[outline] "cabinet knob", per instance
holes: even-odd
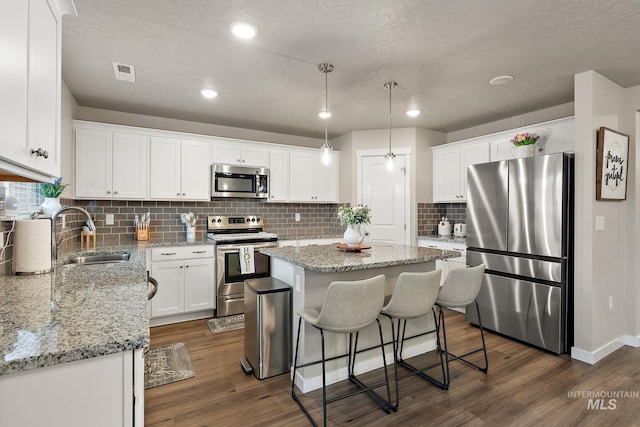
[[[118,191],[114,191],[114,194],[118,194]]]
[[[180,196],[180,193],[176,193],[177,196]]]
[[[241,163],[241,159],[237,159],[237,162],[240,163]]]
[[[48,152],[40,147],[37,150],[31,149],[31,155],[36,154],[37,157],[42,157],[45,159],[49,158],[48,157]]]
[[[186,196],[186,193],[182,193],[182,196]]]
[[[181,269],[184,267],[182,266],[178,267]]]
[[[106,194],[111,194],[111,192],[112,191],[108,190],[107,189]]]

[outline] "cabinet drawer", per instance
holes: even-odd
[[[151,257],[152,261],[158,261],[175,260],[188,259],[212,257],[214,256],[214,245],[203,245],[201,246],[175,246],[152,248],[151,251]]]

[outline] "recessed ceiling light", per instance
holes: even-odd
[[[244,39],[251,39],[256,36],[258,31],[256,27],[250,24],[242,22],[238,22],[231,24],[230,29],[232,34],[239,38]]]
[[[202,89],[201,92],[202,95],[206,98],[210,99],[214,98],[218,96],[218,92],[214,90],[210,89]]]
[[[498,76],[493,78],[488,82],[492,85],[500,85],[508,83],[514,80],[514,76],[508,75],[504,75],[502,76]]]
[[[329,119],[332,115],[333,114],[329,111],[322,111],[318,113],[319,117],[323,119]]]
[[[417,117],[421,112],[420,110],[416,109],[411,109],[406,111],[406,115],[413,118],[413,117]]]

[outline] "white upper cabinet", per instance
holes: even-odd
[[[433,181],[434,185],[433,192],[433,202],[466,202],[466,174],[467,166],[474,164],[489,162],[489,142],[477,142],[479,143],[457,144],[448,144],[433,148]]]
[[[157,137],[153,136],[150,143],[150,199],[167,199],[206,200],[210,199],[209,188],[209,172],[210,144],[206,142],[186,140],[174,138]]]
[[[268,167],[269,163],[269,149],[265,146],[258,144],[238,140],[234,142],[229,141],[225,141],[218,139],[213,143],[212,163],[221,164],[225,164],[243,166],[251,166]]]
[[[61,94],[60,50],[61,18],[57,3],[61,1],[30,0],[26,1],[3,1],[1,6],[0,29],[0,38],[3,42],[0,51],[0,63],[4,64],[0,69],[0,127],[2,131],[0,135],[0,167],[10,172],[36,179],[60,176],[60,104]]]
[[[510,140],[517,134],[526,132],[533,133],[539,136],[537,144],[538,148],[536,155],[540,155],[567,152],[573,152],[575,148],[574,142],[575,138],[574,133],[574,116],[561,119],[555,120],[500,133],[493,136],[490,143],[491,157],[491,161],[508,160],[516,157],[514,153],[514,147]]]
[[[270,202],[285,202],[289,200],[289,150],[269,149],[270,153],[269,170],[270,168],[269,199]]]
[[[76,163],[75,196],[79,198],[114,199],[145,199],[148,195],[147,185],[149,137],[144,135],[115,132],[107,130],[76,128]]]
[[[210,154],[211,144],[206,142],[187,140],[182,139],[181,162],[181,195],[183,199],[194,200],[210,200]]]
[[[332,152],[332,160],[330,165],[326,166],[321,163],[321,158],[319,150],[290,151],[289,200],[293,202],[336,202],[338,198],[338,169],[339,156],[337,152]]]

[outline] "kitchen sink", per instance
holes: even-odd
[[[73,257],[68,260],[65,264],[69,265],[76,264],[80,264],[84,265],[95,264],[116,263],[129,261],[131,255],[128,251],[124,253],[112,254],[106,254],[86,255]]]

